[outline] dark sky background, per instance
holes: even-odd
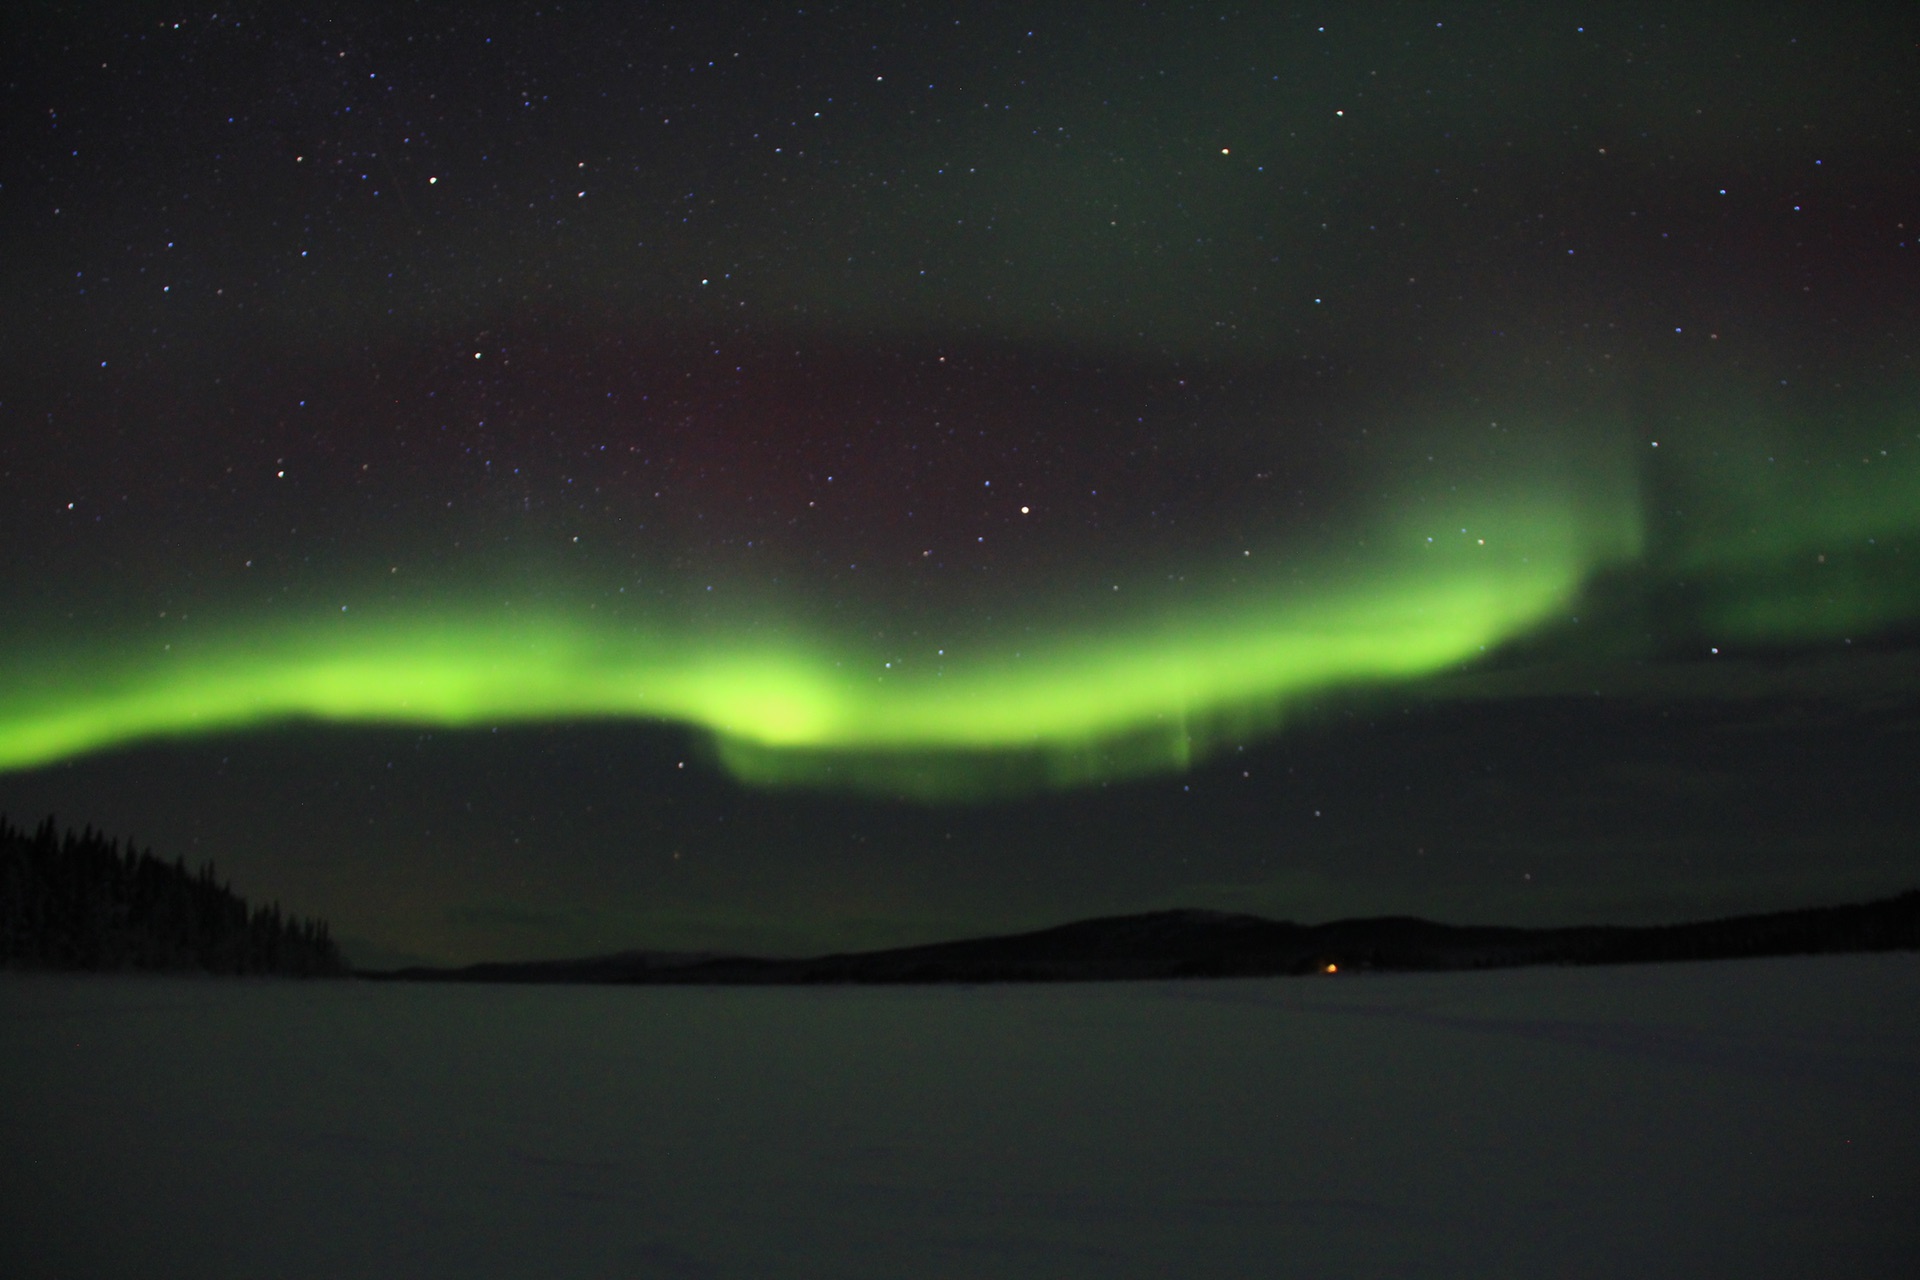
[[[1906,5],[703,5],[11,6],[5,18],[0,234],[0,807],[21,821],[52,812],[221,869],[241,892],[328,917],[361,963],[571,954],[639,946],[801,951],[905,942],[1184,904],[1304,919],[1393,912],[1510,923],[1660,920],[1869,896],[1920,883],[1920,16]]]

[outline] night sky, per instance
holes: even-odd
[[[1920,881],[1920,14],[1901,5],[703,5],[19,6],[4,18],[0,349],[0,810],[96,826],[231,875],[238,891],[327,917],[361,963],[561,955],[642,946],[797,951],[897,943],[1184,904],[1302,919],[1395,912],[1504,923],[1662,920],[1874,896]]]

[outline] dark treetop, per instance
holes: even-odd
[[[58,833],[50,816],[30,835],[0,818],[0,968],[75,970],[198,970],[212,973],[335,976],[345,973],[344,963],[324,921],[284,915],[278,904],[254,908],[217,879],[211,862],[191,873],[179,859],[170,864],[92,831]]]

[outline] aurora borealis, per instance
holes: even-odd
[[[1381,554],[1303,573],[1296,555],[1289,575],[1244,570],[1207,599],[1115,608],[1099,627],[1050,624],[1004,627],[1029,637],[1018,652],[961,628],[928,654],[928,641],[896,653],[748,626],[653,635],[616,617],[597,621],[580,608],[502,621],[440,605],[419,622],[404,603],[388,604],[388,618],[343,617],[272,631],[164,643],[143,661],[78,660],[32,684],[0,744],[0,761],[18,768],[144,735],[227,730],[286,715],[455,727],[529,719],[629,717],[685,721],[717,735],[721,758],[747,780],[837,780],[816,753],[1037,752],[1050,762],[1035,782],[1083,783],[1103,777],[1108,748],[1134,738],[1130,764],[1175,769],[1229,727],[1254,735],[1271,728],[1287,698],[1330,686],[1415,677],[1474,658],[1569,605],[1587,568],[1632,551],[1631,522],[1607,543],[1562,509],[1474,511],[1472,526],[1443,527],[1438,516],[1376,536]],[[931,794],[952,791],[928,776]]]
[[[677,6],[170,15],[111,6],[9,17],[1,431],[6,441],[0,629],[0,806],[200,835],[224,782],[131,808],[113,779],[311,742],[318,789],[336,749],[575,732],[613,744],[594,795],[531,799],[517,818],[545,830],[542,872],[471,859],[475,901],[530,892],[555,919],[591,898],[656,905],[542,936],[559,949],[641,922],[679,938],[829,936],[855,915],[889,938],[992,915],[994,868],[1050,866],[1007,919],[1199,897],[1312,912],[1307,879],[1401,886],[1400,852],[1449,846],[1431,822],[1325,838],[1313,804],[1269,793],[1260,819],[1173,818],[1160,870],[1103,871],[1109,852],[1030,834],[1106,795],[1185,797],[1283,758],[1345,716],[1517,717],[1540,744],[1587,734],[1576,700],[1800,723],[1780,708],[1908,706],[1920,591],[1920,394],[1912,23],[1873,7],[1522,8],[1502,16],[1408,3],[1367,10]],[[1735,902],[1728,885],[1881,884],[1913,868],[1896,818],[1860,819],[1859,856],[1807,860],[1795,835],[1754,879],[1727,865],[1681,889],[1591,860],[1544,917],[1623,899]],[[363,823],[349,799],[313,800],[342,867],[454,866],[441,809],[470,810],[503,759],[462,780],[452,763],[421,785],[418,821]],[[563,837],[569,806],[669,805],[657,763],[715,789],[701,820],[798,806],[684,894],[632,869],[689,860],[691,807]],[[326,896],[303,836],[243,835],[239,816],[205,829],[225,860]],[[395,953],[452,955],[479,945],[371,912],[360,931]],[[964,893],[901,850],[975,827]],[[892,852],[822,853],[846,831],[894,823]],[[1477,900],[1457,840],[1447,902]],[[1400,763],[1410,794],[1434,757],[1415,742]],[[1651,817],[1641,848],[1687,844]],[[1752,760],[1715,775],[1759,786]]]

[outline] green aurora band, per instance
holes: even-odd
[[[890,658],[830,630],[772,623],[763,609],[750,627],[673,626],[576,607],[517,613],[439,606],[333,615],[310,626],[255,622],[129,644],[64,645],[56,658],[16,659],[0,691],[0,769],[24,769],[143,739],[233,731],[289,719],[458,727],[613,717],[680,723],[702,730],[721,764],[752,785],[831,787],[939,800],[965,800],[1185,767],[1220,746],[1272,732],[1307,697],[1455,671],[1520,638],[1561,625],[1599,574],[1662,581],[1682,573],[1696,584],[1691,624],[1725,640],[1802,641],[1920,618],[1920,581],[1901,552],[1920,529],[1920,469],[1887,453],[1824,471],[1809,491],[1788,490],[1764,464],[1694,466],[1670,448],[1671,472],[1621,484],[1531,485],[1499,502],[1461,498],[1431,507],[1407,493],[1355,550],[1311,556],[1270,547],[1258,561],[1282,569],[1239,574],[1177,601],[1138,599],[1102,624],[1049,625],[1036,609],[1018,624]],[[1693,500],[1705,519],[1663,522],[1641,492]]]
[[[341,625],[324,646],[310,636],[258,634],[239,643],[195,649],[176,643],[165,661],[123,665],[65,690],[9,699],[0,733],[0,766],[21,768],[144,737],[242,728],[288,717],[448,726],[480,726],[516,721],[626,717],[689,723],[712,732],[723,762],[757,783],[831,781],[858,756],[1036,752],[1049,761],[1046,781],[1065,783],[1099,775],[1102,747],[1125,748],[1135,758],[1117,771],[1185,765],[1212,727],[1268,728],[1287,699],[1331,686],[1413,677],[1477,655],[1562,607],[1579,580],[1563,567],[1507,567],[1505,572],[1457,573],[1283,604],[1248,603],[1174,626],[1101,637],[1057,636],[1041,647],[913,673],[805,640],[731,645],[720,637],[640,638],[571,616],[514,622],[373,620]],[[912,791],[954,791],[930,777]]]
[[[1637,529],[1564,500],[1515,506],[1470,526],[1429,516],[1372,539],[1367,559],[1271,555],[1283,568],[1267,583],[1242,571],[1193,604],[1134,602],[1108,626],[1010,625],[975,639],[954,627],[955,642],[892,660],[840,636],[767,625],[670,629],[579,608],[507,616],[483,609],[334,613],[308,625],[214,628],[90,657],[83,648],[17,672],[0,704],[0,768],[24,768],[151,737],[236,730],[290,718],[464,727],[566,719],[633,718],[685,723],[707,731],[721,763],[755,784],[824,785],[951,799],[1185,766],[1224,738],[1271,731],[1291,702],[1320,690],[1417,677],[1474,658],[1564,610],[1589,572],[1636,550]],[[1027,636],[1016,650],[995,635]]]
[[[1920,617],[1920,417],[1901,407],[1811,421],[1771,422],[1757,409],[1741,424],[1706,430],[1672,450],[1651,478],[1649,505],[1665,516],[1665,527],[1649,537],[1655,563],[1665,578],[1687,583],[1685,605],[1701,633],[1754,644],[1793,645],[1886,632]]]

